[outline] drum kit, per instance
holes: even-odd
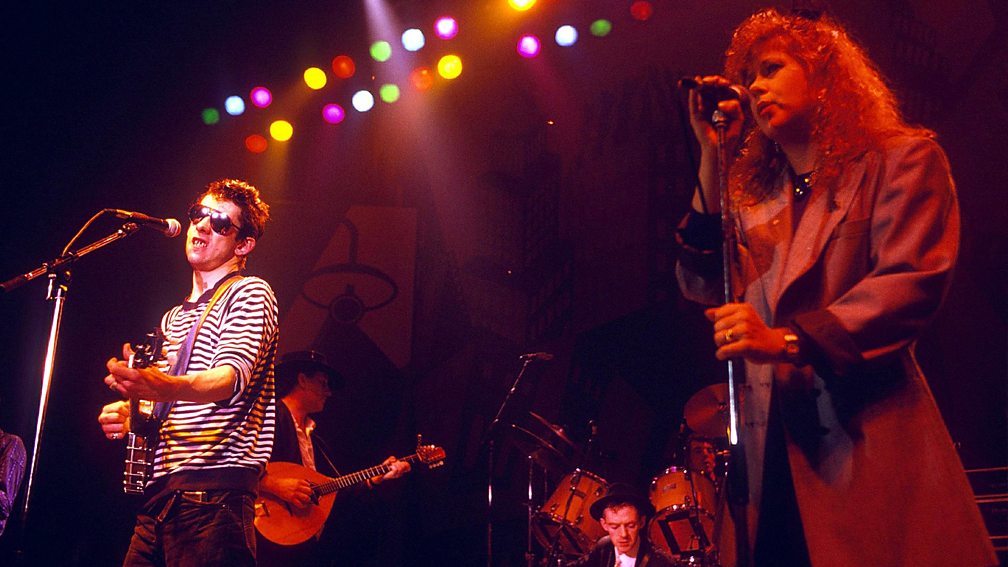
[[[605,495],[609,483],[597,474],[579,467],[571,469],[577,450],[562,429],[530,411],[511,424],[513,443],[547,472],[568,471],[556,484],[552,493],[536,511],[530,513],[530,531],[546,554],[543,565],[563,564],[588,553],[595,542],[607,533],[589,514],[590,506]],[[645,529],[653,545],[663,549],[681,566],[718,567],[716,537],[720,527],[723,507],[719,488],[708,474],[699,474],[681,466],[670,466],[652,479],[648,496],[657,511]],[[686,405],[683,418],[695,435],[717,439],[725,436],[727,386],[715,385],[699,390]]]

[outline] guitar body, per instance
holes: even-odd
[[[318,496],[318,505],[310,504],[306,509],[299,509],[268,494],[261,494],[255,505],[255,526],[262,535],[273,542],[282,545],[294,545],[306,541],[320,531],[332,508],[336,492]],[[272,462],[267,464],[267,474],[288,478],[304,479],[313,484],[322,484],[333,479],[318,472],[294,463],[284,462]]]

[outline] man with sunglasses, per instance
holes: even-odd
[[[254,187],[240,180],[224,179],[211,183],[190,209],[185,251],[193,276],[191,294],[161,317],[161,330],[165,336],[166,364],[133,369],[124,360],[110,359],[105,384],[122,396],[155,401],[154,415],[163,418],[158,433],[149,437],[148,446],[155,446],[151,479],[143,490],[148,499],[140,510],[124,565],[255,565],[253,509],[257,483],[272,450],[275,418],[273,369],[278,335],[276,298],[268,283],[257,277],[240,275],[262,232],[270,211]],[[130,403],[120,401],[104,406],[98,420],[107,438],[122,439],[130,430]],[[128,344],[124,349],[124,359],[131,355]]]

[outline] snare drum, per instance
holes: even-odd
[[[605,531],[598,522],[590,516],[590,506],[604,496],[607,484],[605,480],[588,471],[576,470],[563,478],[551,496],[534,516],[533,530],[538,541],[546,549],[551,549],[555,540],[559,552],[568,555],[581,555],[588,552],[596,540],[605,535]]]
[[[704,539],[709,543],[713,535],[716,500],[715,488],[711,481],[701,475],[692,475],[683,468],[670,467],[652,480],[649,497],[656,510],[655,518],[650,522],[648,530],[649,538],[655,546],[663,548],[675,558],[685,557],[703,549],[701,544]]]

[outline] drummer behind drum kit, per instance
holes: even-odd
[[[710,479],[702,474],[693,474],[684,467],[671,466],[652,479],[648,496],[657,511],[646,530],[652,544],[665,550],[680,564],[707,567],[718,565],[716,543],[724,508],[718,489]],[[545,564],[560,564],[588,553],[594,543],[607,533],[589,514],[590,507],[605,495],[608,484],[606,480],[587,470],[576,468],[558,482],[552,494],[532,516],[530,529],[547,554]],[[570,464],[576,452],[575,447],[562,430],[533,412],[529,412],[521,421],[511,424],[517,446],[547,471]],[[711,438],[725,437],[727,387],[715,384],[698,392],[687,403],[684,413],[686,422],[695,434]]]

